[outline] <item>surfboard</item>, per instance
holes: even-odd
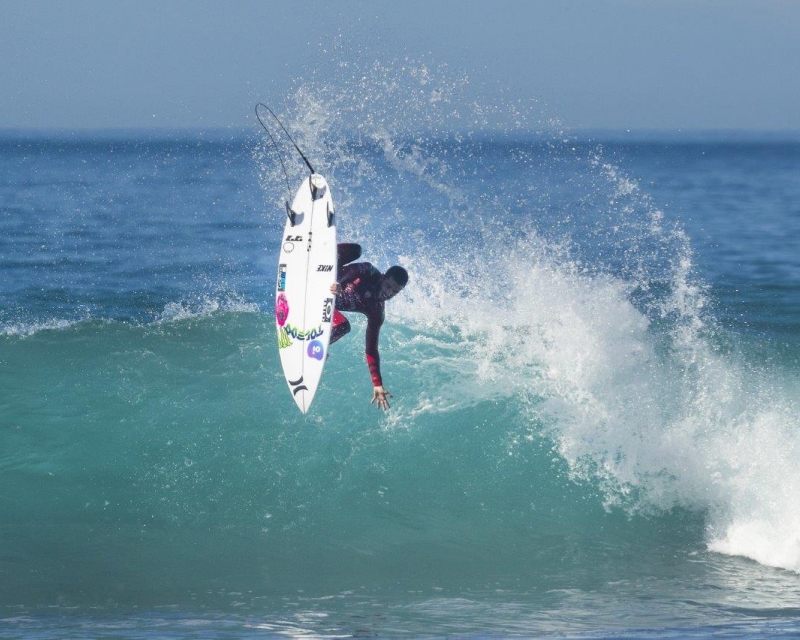
[[[335,298],[329,289],[337,278],[337,251],[334,206],[329,187],[323,175],[313,173],[300,184],[291,206],[287,205],[287,218],[282,237],[276,287],[275,312],[279,352],[284,375],[293,399],[304,415],[309,409],[317,390],[326,361],[331,332]]]

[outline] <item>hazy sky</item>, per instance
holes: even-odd
[[[251,127],[254,102],[284,95],[294,81],[331,54],[329,44],[338,41],[345,51],[357,51],[361,59],[390,60],[405,56],[466,73],[475,92],[500,86],[519,99],[538,99],[570,128],[800,130],[800,0],[506,0],[238,1],[0,0],[0,128],[8,128]]]

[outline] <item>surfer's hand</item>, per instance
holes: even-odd
[[[373,397],[370,404],[377,404],[378,407],[385,411],[390,407],[387,397],[392,397],[392,394],[385,389],[384,387],[380,386],[375,386],[373,392]]]
[[[337,282],[336,282],[331,285],[330,290],[332,294],[337,295],[337,296],[341,294],[341,285]]]

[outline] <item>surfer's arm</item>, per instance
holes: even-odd
[[[382,312],[369,314],[366,331],[365,350],[365,356],[374,388],[384,389],[380,370],[380,357],[378,347],[379,333],[383,320],[383,316]],[[378,406],[383,406],[380,402]]]

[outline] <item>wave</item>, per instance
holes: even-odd
[[[287,103],[287,122],[304,146],[326,159],[333,189],[350,214],[341,218],[343,232],[364,244],[368,260],[405,263],[412,283],[389,311],[414,333],[397,338],[403,371],[421,379],[417,401],[400,406],[387,423],[410,430],[425,416],[461,411],[488,403],[512,403],[517,409],[511,440],[519,450],[543,438],[551,441],[573,481],[598,487],[604,508],[644,517],[683,508],[706,515],[708,548],[800,572],[800,509],[795,498],[800,485],[796,372],[747,358],[743,338],[724,329],[714,317],[707,287],[698,275],[690,239],[677,221],[670,218],[602,147],[579,147],[564,130],[539,119],[538,109],[502,102],[465,108],[464,84],[441,69],[433,70],[408,60],[393,67],[383,65],[334,81],[304,82]],[[256,153],[265,186],[275,181],[266,149]],[[511,140],[504,146],[486,146],[482,135],[489,128]],[[538,130],[539,141],[513,143],[515,132]],[[430,133],[416,134],[404,128],[408,122],[424,123]],[[358,212],[387,212],[393,215],[360,216]],[[455,128],[463,132],[449,139],[446,132]]]
[[[0,323],[0,336],[22,338],[34,336],[42,332],[65,331],[89,323],[113,323],[128,324],[132,326],[156,326],[208,318],[216,315],[230,313],[259,313],[262,307],[261,303],[249,301],[239,293],[234,292],[218,295],[203,294],[196,296],[187,296],[178,301],[167,303],[160,312],[152,314],[150,320],[142,320],[138,318],[112,318],[95,315],[86,308],[74,318],[27,319],[15,318]]]
[[[417,414],[459,410],[488,401],[514,403],[520,410],[514,429],[514,448],[524,447],[541,438],[549,439],[568,466],[571,480],[599,487],[604,508],[646,517],[682,508],[707,514],[707,543],[712,551],[749,557],[764,564],[800,571],[800,545],[797,538],[800,514],[795,497],[800,481],[797,465],[799,423],[795,396],[797,381],[792,372],[767,370],[733,353],[721,352],[701,322],[692,323],[684,316],[666,330],[632,303],[630,283],[609,276],[585,275],[575,265],[554,260],[538,250],[516,253],[501,271],[496,263],[487,272],[513,294],[487,303],[484,287],[476,286],[467,293],[447,289],[438,264],[415,260],[409,295],[394,307],[404,323],[420,333],[405,343],[427,390],[397,423],[414,421]]]

